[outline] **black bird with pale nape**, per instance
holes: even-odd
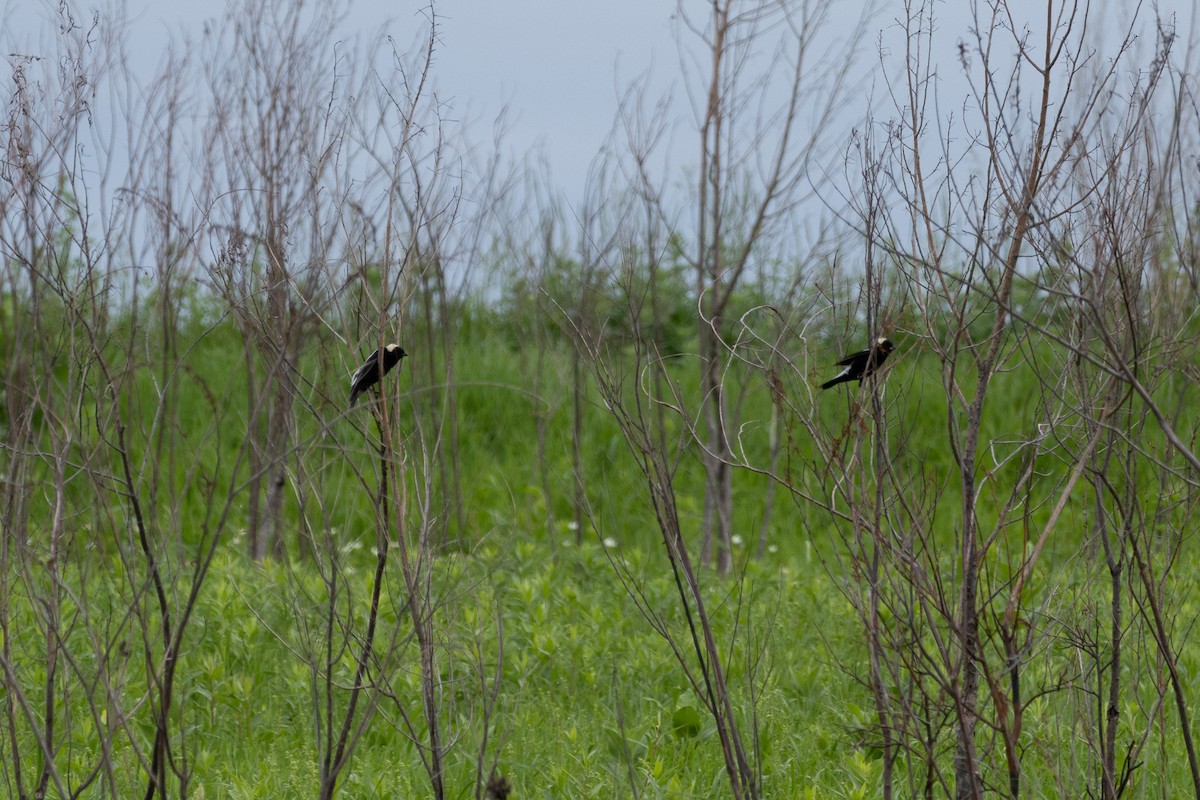
[[[827,389],[840,383],[856,380],[861,381],[875,372],[884,362],[889,354],[895,349],[893,343],[887,338],[880,336],[873,346],[846,356],[836,364],[844,367],[843,371],[832,379],[822,384],[821,389]]]
[[[407,354],[399,345],[393,343],[385,346],[381,355],[378,349],[352,374],[351,382],[350,406],[354,407],[359,396],[378,383],[382,376],[391,371]]]

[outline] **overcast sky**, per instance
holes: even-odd
[[[621,88],[648,70],[658,92],[675,91],[679,124],[686,128],[689,122],[676,37],[676,0],[445,0],[436,4],[441,32],[434,70],[435,87],[459,119],[472,121],[475,138],[488,140],[492,119],[507,107],[511,125],[506,141],[515,154],[543,147],[557,184],[570,197],[578,198],[589,164],[611,128]],[[205,20],[220,17],[225,5],[221,0],[128,0],[136,52],[147,75],[156,67],[170,36],[198,39]],[[400,45],[409,42],[424,24],[429,0],[355,0],[347,28],[369,34],[389,25]],[[956,60],[956,41],[970,38],[969,3],[955,0],[938,4],[939,31],[944,103],[959,103],[965,89]],[[880,48],[888,58],[903,54],[903,40],[895,20],[904,7],[900,0],[875,0],[879,9],[868,25],[864,69],[878,69]],[[9,39],[36,41],[52,23],[54,3],[46,0],[0,0]],[[1181,42],[1195,40],[1196,12],[1193,0],[1164,0],[1159,5],[1164,16],[1177,15]],[[846,130],[861,120],[868,108],[867,96],[880,93],[879,80],[845,100]],[[1133,3],[1099,0],[1093,4],[1093,20],[1116,29],[1112,22],[1128,12]],[[838,0],[832,32],[855,23],[854,5],[867,0]],[[1044,0],[1012,0],[1012,9],[1029,13],[1030,22],[1045,14]],[[688,6],[703,14],[704,2],[690,0]],[[1142,14],[1151,21],[1154,7],[1146,6]],[[76,8],[89,9],[96,3],[75,2]]]

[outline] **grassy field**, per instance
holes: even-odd
[[[570,349],[550,340],[533,381],[534,354],[483,324],[463,327],[456,349],[461,521],[437,526],[447,538],[425,574],[437,649],[437,698],[447,751],[445,774],[450,796],[468,797],[494,767],[513,781],[516,797],[713,797],[729,790],[711,720],[656,625],[685,641],[687,626],[641,476],[612,418],[589,387],[582,445],[590,517],[577,531],[572,511]],[[161,480],[151,524],[173,608],[180,608],[207,547],[220,537],[190,616],[175,686],[172,747],[186,772],[192,798],[265,798],[314,794],[320,778],[321,714],[344,708],[376,558],[370,483],[374,460],[366,411],[343,418],[345,371],[359,356],[316,347],[305,349],[287,513],[289,558],[255,562],[246,556],[244,476],[235,466],[247,432],[239,334],[226,322],[211,327],[197,314],[185,356],[171,369],[177,399],[163,446],[175,457],[154,459],[159,369],[153,359],[134,364],[134,392],[123,397],[140,491]],[[862,577],[845,559],[846,539],[831,515],[779,491],[774,498],[763,558],[753,558],[767,508],[766,477],[739,471],[735,481],[735,571],[730,577],[700,572],[741,726],[750,738],[767,797],[879,797],[882,763],[861,610]],[[33,504],[28,545],[6,554],[4,651],[24,690],[24,721],[9,745],[26,754],[27,783],[37,767],[36,724],[50,638],[72,658],[51,683],[62,691],[55,714],[74,721],[59,744],[58,769],[78,782],[100,756],[101,730],[124,726],[112,758],[114,784],[124,796],[144,789],[146,749],[154,731],[144,712],[148,668],[162,633],[138,584],[134,527],[118,485],[94,471],[118,468],[105,444],[106,423],[93,419],[70,450],[96,460],[67,483],[68,530],[58,578],[47,577],[51,505]],[[1033,695],[1023,713],[1023,795],[1051,798],[1093,781],[1089,722],[1103,669],[1109,588],[1088,529],[1091,503],[1082,491],[1070,498],[1026,603],[1045,633],[1024,677]],[[382,593],[379,652],[369,677],[383,687],[338,788],[345,797],[421,797],[430,789],[421,754],[420,666],[394,543]],[[953,459],[944,444],[946,420],[937,367],[915,342],[900,341],[886,392],[897,468],[944,487],[953,486]],[[1123,665],[1122,740],[1149,739],[1131,784],[1134,796],[1172,796],[1190,785],[1161,661],[1143,639]],[[442,395],[418,346],[404,342],[413,355],[392,383],[409,461],[402,480],[413,500],[400,535],[413,536],[424,518],[416,502],[435,463],[421,460],[436,437],[429,421]],[[1036,426],[1039,396],[1022,371],[997,379],[984,437],[993,450]],[[1186,630],[1198,613],[1189,587],[1197,565],[1188,543],[1153,556],[1174,569],[1166,583],[1172,631]],[[746,373],[744,452],[754,461],[768,458],[771,405],[764,380]],[[695,546],[702,515],[703,477],[695,451],[680,459],[675,486],[683,531]],[[951,491],[935,506],[936,560],[951,574],[958,513]],[[1014,541],[1046,520],[1048,507],[1041,497],[988,563],[999,575],[1018,563]],[[843,394],[822,396],[818,419],[836,434],[853,411]],[[896,784],[918,794],[925,777],[920,760],[899,763]],[[982,733],[987,780],[1003,781],[995,733]],[[1183,637],[1179,665],[1189,683],[1200,668],[1200,649]],[[795,430],[788,458],[807,465],[820,456]],[[1046,462],[1037,485],[1053,491],[1070,465]],[[668,367],[681,386],[694,381],[694,363],[683,357]],[[53,458],[27,461],[33,482],[49,482]],[[64,364],[53,385],[90,387]],[[232,496],[224,525],[212,500]],[[986,498],[978,510],[985,524],[998,514]],[[997,470],[995,481],[1015,480],[1015,464]],[[334,650],[331,684],[318,667]],[[1187,512],[1186,503],[1164,513],[1162,525]],[[538,457],[538,416],[544,420],[544,459]],[[296,544],[314,522],[319,531],[306,547]],[[48,629],[46,597],[60,604]],[[99,675],[110,692],[93,691]],[[1097,634],[1089,646],[1072,637]]]
[[[544,546],[513,530],[500,542],[484,542],[473,555],[446,556],[438,571],[448,596],[466,590],[471,599],[453,603],[438,628],[447,655],[443,687],[448,731],[458,742],[448,763],[448,786],[473,786],[479,721],[475,711],[480,692],[474,661],[477,654],[490,672],[497,658],[494,615],[504,617],[504,663],[494,722],[502,770],[515,783],[518,797],[585,797],[628,794],[630,769],[644,797],[721,795],[725,779],[711,731],[659,640],[613,582],[602,545],[562,546],[552,559]],[[190,648],[180,688],[190,707],[186,715],[198,797],[277,797],[311,793],[318,779],[308,670],[288,649],[299,640],[290,579],[278,564],[261,568],[233,557],[223,558],[196,616],[195,646]],[[766,791],[775,796],[803,796],[807,789],[866,796],[877,776],[869,750],[855,745],[855,730],[868,721],[867,698],[832,661],[827,646],[848,649],[845,641],[814,623],[845,612],[828,581],[806,569],[804,574],[773,561],[750,566],[745,578],[756,636],[771,636],[770,670],[764,670],[759,689]],[[429,789],[414,746],[398,730],[397,707],[382,707],[341,786],[352,798],[422,795]],[[652,599],[669,610],[672,588],[662,575],[646,580]],[[627,553],[636,570],[650,570],[653,557],[638,551]],[[416,677],[399,676],[398,684],[417,692]],[[735,657],[732,679],[745,668]]]

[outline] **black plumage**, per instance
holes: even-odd
[[[887,338],[880,336],[872,347],[851,354],[838,361],[836,365],[844,367],[843,371],[832,379],[822,384],[821,389],[828,389],[837,384],[854,380],[860,380],[871,375],[883,364],[887,357],[894,349],[893,343]]]
[[[359,396],[378,383],[381,379],[380,364],[382,360],[382,375],[386,375],[408,354],[398,345],[393,343],[385,346],[381,360],[380,353],[377,349],[352,375],[351,382],[350,407],[354,406]]]

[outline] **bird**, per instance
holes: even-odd
[[[392,343],[384,346],[381,360],[379,350],[374,351],[370,356],[353,374],[351,380],[350,407],[354,406],[359,396],[378,383],[381,379],[380,366],[382,360],[382,375],[387,375],[407,354],[399,345]]]
[[[848,355],[835,364],[845,367],[842,372],[830,380],[822,384],[821,389],[828,389],[837,384],[854,380],[861,381],[875,372],[883,363],[891,352],[895,349],[893,343],[885,337],[880,336],[872,347]]]

